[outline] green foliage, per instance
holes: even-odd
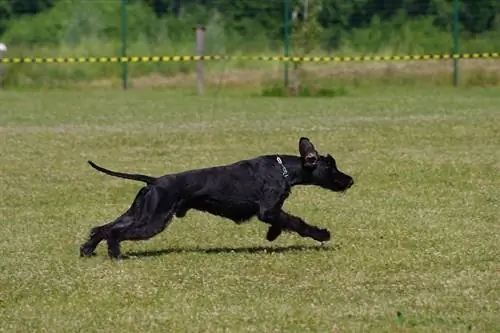
[[[164,20],[161,25],[172,36],[178,35],[181,30],[190,29],[195,24],[205,24],[215,12],[219,12],[223,18],[225,31],[242,36],[253,37],[257,32],[272,40],[281,39],[283,26],[283,1],[237,0],[129,0],[129,29],[132,38],[137,30],[150,36],[158,32],[158,19]],[[78,32],[103,35],[107,38],[115,38],[119,28],[119,11],[120,1],[35,0],[0,1],[0,36],[4,33],[3,39],[29,44],[36,43],[58,42],[65,38],[73,38],[75,28]],[[450,28],[453,0],[358,0],[354,1],[336,0],[310,0],[311,3],[318,3],[319,10],[312,14],[323,32],[321,40],[326,47],[335,48],[345,42],[346,35],[355,30],[370,27],[373,22],[378,20],[387,24],[392,23],[395,28],[405,22],[425,17],[437,28],[448,32]],[[460,0],[460,23],[464,33],[477,34],[498,29],[500,22],[500,0]],[[290,0],[292,7],[304,2],[299,0]]]
[[[320,0],[300,0],[300,6],[296,7],[294,11],[298,17],[294,17],[292,21],[292,49],[295,54],[304,56],[307,55],[314,50],[323,31],[323,28],[317,19],[318,16],[322,9]]]
[[[447,53],[452,51],[451,29],[453,0],[358,0],[354,1],[336,0],[308,0],[308,18],[295,21],[293,28],[291,54],[344,55],[364,54]],[[127,33],[128,54],[137,55],[168,54],[192,54],[194,50],[193,27],[199,24],[206,25],[206,54],[274,54],[282,52],[284,15],[282,1],[241,0],[128,0]],[[9,46],[8,56],[55,56],[120,55],[120,1],[34,0],[0,1],[0,40]],[[500,0],[460,0],[461,52],[490,52],[500,50]],[[106,64],[50,67],[35,65],[9,66],[5,82],[45,82],[53,79],[78,80],[98,79],[118,75],[120,66]],[[154,73],[165,75],[192,71],[191,64],[168,63],[156,64],[141,63],[131,66],[130,74],[139,76]],[[290,0],[291,9],[300,7],[303,15],[306,0]],[[246,67],[250,65],[236,62],[226,66]],[[217,64],[208,64],[206,68],[215,68]]]
[[[334,97],[347,96],[348,92],[347,88],[343,86],[341,87],[331,87],[331,85],[321,85],[315,84],[317,85],[302,86],[296,92],[292,89],[284,87],[282,82],[273,82],[265,85],[262,90],[260,95],[264,97],[330,97],[328,98]]]
[[[3,32],[7,29],[10,17],[11,17],[11,7],[8,1],[0,1],[0,36],[1,36]]]
[[[72,45],[77,44],[84,38],[98,38],[102,40],[117,40],[120,35],[120,1],[99,1],[85,2],[66,0],[61,0],[52,9],[33,16],[27,16],[19,18],[4,35],[3,39],[8,43],[16,45],[22,44],[29,45],[55,45],[63,43]],[[158,35],[158,31],[161,27],[150,8],[139,2],[134,2],[127,6],[128,14],[127,24],[129,37],[136,40],[140,36],[145,35],[153,41]]]

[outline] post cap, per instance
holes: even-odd
[[[197,25],[197,26],[192,29],[195,30],[200,30],[204,31],[207,29],[202,25]]]

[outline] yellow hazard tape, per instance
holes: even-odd
[[[472,53],[450,54],[409,55],[377,56],[324,56],[298,57],[292,56],[288,57],[282,56],[226,56],[218,55],[196,56],[144,56],[110,57],[106,56],[100,57],[23,57],[1,58],[0,63],[7,64],[39,64],[46,63],[50,64],[77,63],[127,63],[150,62],[183,62],[203,60],[214,61],[228,60],[251,61],[280,61],[284,62],[288,61],[295,62],[354,62],[377,61],[398,61],[421,60],[438,60],[461,59],[496,59],[500,58],[500,52],[492,53]]]

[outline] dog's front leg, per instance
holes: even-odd
[[[271,241],[275,240],[280,235],[282,230],[294,231],[303,237],[309,237],[320,242],[330,241],[330,232],[325,229],[321,229],[315,226],[310,225],[300,218],[280,210],[265,211],[260,213],[258,218],[265,222],[271,224],[267,234],[267,239]]]
[[[309,237],[317,241],[321,242],[330,241],[330,232],[326,229],[322,229],[315,226],[310,225],[300,218],[285,212],[281,210],[280,215],[280,223],[283,229],[285,229],[296,232],[303,237]]]

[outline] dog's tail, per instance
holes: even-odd
[[[145,175],[139,174],[133,174],[118,172],[106,169],[97,165],[91,161],[89,159],[88,163],[95,169],[99,171],[112,176],[121,178],[134,180],[143,182],[147,184],[153,184],[156,180],[157,178]]]

